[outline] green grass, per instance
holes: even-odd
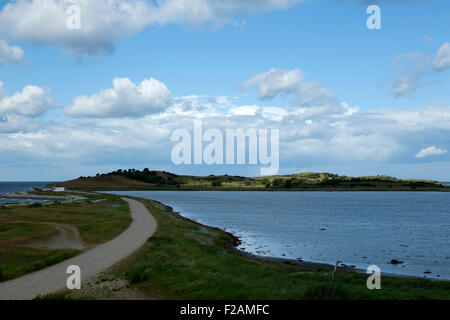
[[[86,247],[93,246],[111,240],[127,228],[131,222],[128,206],[120,197],[111,195],[85,195],[86,200],[81,202],[35,206],[14,206],[0,210],[0,281],[6,281],[34,271],[39,270],[67,259],[79,254],[81,250],[57,250],[37,249],[32,247],[33,242],[43,240],[55,235],[57,232],[52,226],[38,223],[47,222],[71,225],[77,228],[83,243]],[[94,202],[99,199],[105,199],[105,201]]]
[[[332,291],[330,290],[331,272],[323,270],[311,271],[277,262],[247,259],[230,248],[231,236],[219,230],[202,226],[173,214],[166,208],[147,200],[140,200],[147,206],[158,221],[158,228],[155,234],[142,249],[118,265],[115,270],[116,274],[129,280],[132,287],[137,288],[161,299],[290,299],[294,300],[303,299],[450,299],[450,283],[411,278],[382,277],[382,290],[369,291],[366,287],[367,275],[350,272],[338,271]]]
[[[3,265],[0,277],[0,281],[10,280],[28,273],[36,271],[68,259],[78,254],[78,250],[41,250],[25,248],[14,248],[14,250],[2,250],[0,257]]]
[[[48,196],[57,197],[55,196],[63,197],[71,195],[71,193],[69,192],[56,192],[42,191],[38,191],[32,190],[34,191],[28,191],[27,193],[31,195],[42,196]]]

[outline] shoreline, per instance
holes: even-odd
[[[21,200],[30,200],[29,202],[25,202],[25,204],[32,204],[36,202],[43,203],[57,202],[68,203],[85,200],[84,196],[71,194],[69,195],[41,195],[31,194],[24,192],[19,192],[21,193],[16,193],[0,194],[0,199]],[[13,202],[11,203],[4,203],[4,205],[24,204],[21,202]]]
[[[66,201],[74,199],[74,197],[60,196],[44,196],[39,195],[11,194],[0,194],[0,198],[3,199],[23,199],[28,200],[26,199],[33,200],[56,200],[54,201],[60,200],[64,200]]]
[[[367,188],[357,189],[343,188],[305,189],[283,189],[261,188],[163,188],[165,187],[157,188],[153,187],[143,188],[129,188],[123,187],[111,188],[107,187],[77,188],[71,188],[72,191],[85,191],[89,192],[114,191],[169,191],[188,192],[209,191],[238,192],[243,192],[247,191],[252,192],[320,192],[429,192],[450,193],[450,185],[449,187],[433,189],[432,188],[416,189],[371,189]]]
[[[310,261],[289,259],[287,258],[272,256],[263,256],[244,251],[238,248],[238,247],[242,242],[239,236],[237,236],[223,229],[203,224],[197,221],[185,217],[175,210],[170,206],[156,200],[140,198],[135,198],[138,199],[150,200],[159,205],[167,208],[171,214],[181,219],[203,227],[218,231],[227,235],[230,240],[227,247],[237,254],[248,259],[261,261],[281,263],[284,264],[297,267],[304,270],[311,270],[315,271],[322,270],[332,271],[335,267],[335,265],[328,263]],[[382,274],[386,276],[399,278],[422,279],[441,282],[450,282],[450,280],[433,277],[423,277],[416,275],[399,274],[383,272]],[[362,274],[366,274],[366,270],[340,263],[338,266],[337,271],[341,271],[352,272]]]

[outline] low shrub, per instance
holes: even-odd
[[[40,203],[35,203],[31,204],[27,207],[30,208],[38,208],[42,207],[42,204]]]

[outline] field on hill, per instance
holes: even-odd
[[[141,181],[132,179],[123,176],[113,175],[102,175],[102,176],[83,178],[76,179],[61,183],[58,183],[57,185],[72,189],[92,189],[94,186],[94,189],[124,189],[144,188],[148,187],[150,188],[155,185]]]

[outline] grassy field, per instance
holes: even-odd
[[[72,203],[56,203],[48,205],[36,205],[22,206],[0,207],[0,281],[6,281],[37,270],[41,269],[79,254],[83,250],[65,249],[56,249],[36,248],[34,244],[53,237],[59,233],[52,224],[61,224],[76,227],[85,249],[112,239],[126,229],[131,222],[128,206],[120,197],[107,195],[85,195],[86,200]]]
[[[367,275],[352,272],[338,271],[332,291],[330,290],[331,270],[305,270],[290,264],[249,259],[236,252],[231,245],[235,239],[222,231],[200,225],[173,214],[169,209],[157,203],[146,200],[140,200],[147,206],[158,221],[158,228],[156,233],[143,248],[114,267],[111,272],[116,279],[127,279],[130,283],[126,290],[135,294],[136,290],[153,299],[202,299],[206,300],[229,299],[289,299],[293,300],[306,299],[450,299],[450,283],[422,279],[387,277],[382,278],[382,290],[369,291],[366,287]],[[85,298],[104,299],[105,295],[90,296],[89,289],[85,296],[74,296],[68,292],[46,297],[50,299]]]

